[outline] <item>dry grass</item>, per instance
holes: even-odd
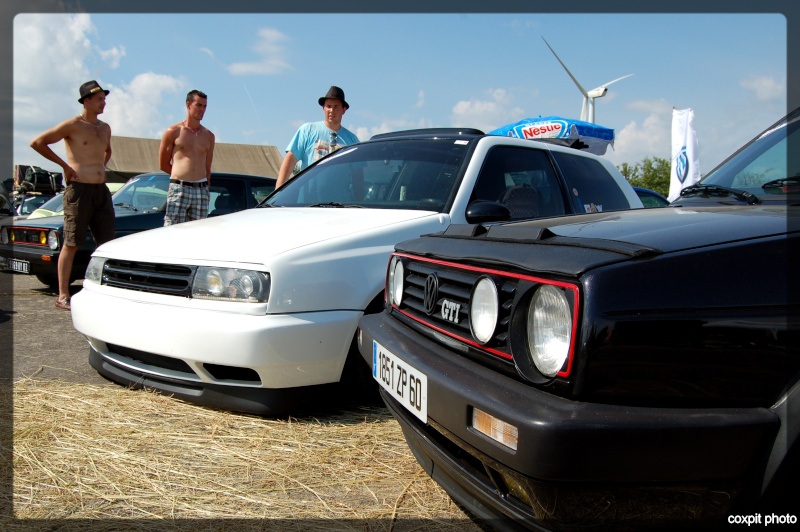
[[[478,529],[419,466],[406,446],[399,427],[385,409],[377,406],[345,411],[325,417],[278,420],[211,410],[149,392],[135,391],[116,386],[92,386],[53,381],[25,379],[2,387],[2,401],[13,401],[13,490],[3,496],[13,498],[14,519],[0,520],[0,528],[11,530],[26,526],[42,530],[201,529],[207,530],[322,529],[363,530]],[[9,468],[8,460],[1,460],[0,467]],[[10,455],[4,448],[1,458]],[[2,416],[11,409],[1,408]]]

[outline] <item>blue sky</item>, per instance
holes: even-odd
[[[282,153],[298,125],[323,118],[317,100],[332,85],[342,86],[351,105],[342,123],[364,140],[377,133],[418,127],[471,126],[487,131],[528,116],[558,115],[579,118],[582,96],[542,39],[546,39],[587,90],[629,73],[634,75],[610,86],[608,94],[596,102],[596,122],[616,130],[615,148],[604,156],[615,164],[636,163],[649,156],[670,158],[671,108],[694,108],[701,172],[707,172],[754,135],[786,113],[787,31],[785,18],[778,14],[287,14],[20,14],[13,20],[13,159],[15,164],[34,164],[59,171],[27,146],[35,135],[82,110],[77,101],[79,84],[92,78],[111,91],[103,117],[117,136],[159,138],[166,127],[185,118],[184,94],[195,87],[210,95],[204,125],[214,132],[218,142],[275,145]],[[53,148],[63,155],[63,142]]]

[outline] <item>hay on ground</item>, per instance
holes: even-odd
[[[224,524],[229,519],[305,520],[327,524],[350,523],[344,528],[388,529],[418,519],[444,528],[477,528],[415,461],[396,422],[382,406],[361,407],[320,418],[271,419],[204,408],[147,391],[135,391],[114,385],[96,386],[23,379],[3,388],[3,400],[13,400],[13,524],[21,525],[25,520],[82,519],[99,520],[120,519],[153,520],[164,530],[165,520],[212,519]],[[84,521],[80,530],[91,530]],[[297,526],[308,528],[308,521]]]

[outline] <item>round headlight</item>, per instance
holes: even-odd
[[[496,286],[494,281],[487,277],[481,277],[474,286],[472,292],[470,299],[470,325],[473,336],[479,343],[484,344],[491,340],[494,334],[497,322],[499,305]]]
[[[9,236],[8,231],[4,226],[0,231],[0,242],[5,245],[9,243]]]
[[[59,238],[58,231],[54,230],[50,230],[47,235],[47,244],[50,249],[55,250],[59,249]]]
[[[527,325],[528,341],[532,359],[537,369],[544,375],[548,377],[553,377],[561,370],[569,355],[572,330],[572,323],[570,307],[563,290],[551,285],[544,285],[539,288],[533,296],[528,310]]]
[[[390,301],[394,305],[399,306],[402,300],[404,287],[404,268],[402,262],[399,258],[394,257],[389,268],[389,275],[387,285]]]
[[[205,273],[205,288],[208,293],[216,297],[220,297],[224,293],[225,285],[222,275],[218,270],[210,269]]]
[[[249,275],[243,275],[239,280],[237,287],[239,291],[246,298],[250,298],[254,291],[254,283],[253,278]]]

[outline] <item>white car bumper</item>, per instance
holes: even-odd
[[[339,381],[345,361],[361,312],[348,310],[277,315],[252,315],[214,310],[207,302],[195,308],[188,299],[172,305],[164,304],[164,298],[175,300],[174,296],[142,294],[140,299],[130,299],[130,291],[125,291],[125,297],[117,297],[115,289],[83,289],[72,298],[72,317],[75,328],[87,337],[91,348],[107,362],[130,373],[190,385],[206,385],[278,389],[318,385]]]

